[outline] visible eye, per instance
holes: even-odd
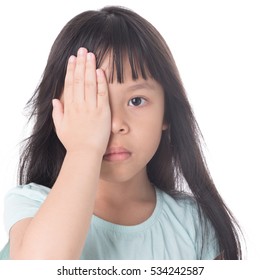
[[[143,98],[141,97],[137,97],[130,99],[128,103],[129,106],[135,106],[135,107],[144,105],[147,101]]]

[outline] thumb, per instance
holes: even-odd
[[[58,127],[63,117],[64,112],[62,103],[58,99],[54,99],[52,100],[53,110],[52,115],[53,121],[56,129],[57,131],[57,125]]]

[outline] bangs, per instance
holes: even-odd
[[[96,49],[97,67],[100,67],[105,58],[109,55],[110,61],[110,75],[107,81],[112,82],[116,79],[120,83],[124,83],[124,63],[129,62],[131,68],[132,78],[134,81],[141,75],[142,78],[147,79],[151,74],[147,66],[147,63],[145,59],[145,52],[144,47],[140,41],[139,37],[133,30],[129,28],[123,20],[118,24],[113,22],[109,27],[107,31],[108,32],[104,32],[105,37],[100,40],[99,44]],[[95,52],[95,48],[93,51]]]
[[[154,66],[156,63],[152,60],[156,57],[152,50],[151,45],[155,45],[151,42],[151,38],[144,32],[147,31],[147,26],[142,27],[149,22],[140,22],[140,18],[134,19],[131,13],[131,17],[121,16],[120,15],[107,10],[107,7],[99,12],[92,11],[92,15],[86,14],[85,16],[79,15],[79,18],[85,18],[84,22],[82,22],[77,35],[73,39],[76,46],[74,45],[73,51],[76,55],[78,47],[84,47],[96,55],[97,68],[99,68],[106,58],[109,56],[110,77],[108,77],[108,82],[112,83],[115,79],[120,83],[124,83],[124,64],[128,59],[131,69],[133,81],[137,79],[141,76],[144,79],[151,77],[156,79],[156,70]],[[71,21],[71,28],[75,28],[75,18],[72,25]]]
[[[147,63],[145,59],[145,51],[146,47],[144,43],[140,41],[140,35],[136,34],[136,30],[128,26],[125,21],[114,17],[107,20],[111,22],[105,22],[103,29],[102,35],[95,38],[93,38],[93,48],[88,49],[96,54],[97,64],[98,69],[108,55],[110,59],[110,75],[108,78],[108,82],[112,82],[116,79],[120,83],[124,83],[124,63],[128,60],[131,68],[132,78],[134,80],[138,79],[139,75],[146,80],[151,73],[147,67]],[[95,35],[100,33],[93,31]]]
[[[124,75],[124,64],[128,62],[130,66],[133,80],[139,79],[140,75],[143,79],[147,79],[148,76],[151,76],[150,72],[147,68],[146,64],[141,60],[142,56],[140,53],[140,49],[138,50],[132,48],[128,48],[124,45],[120,45],[121,42],[119,42],[115,45],[111,46],[107,49],[101,48],[96,51],[97,63],[97,68],[99,68],[103,62],[106,57],[109,56],[109,72],[110,74],[108,78],[108,82],[111,83],[115,80],[120,83],[123,83],[125,78]]]

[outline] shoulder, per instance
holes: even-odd
[[[50,188],[34,183],[28,183],[30,184],[23,185],[19,185],[16,187],[11,189],[6,195],[5,200],[12,198],[22,199],[23,197],[28,198],[34,200],[44,200],[49,193],[50,192]]]
[[[185,242],[189,241],[194,247],[197,253],[197,258],[208,259],[214,259],[217,255],[219,253],[218,248],[218,243],[215,231],[211,223],[205,216],[199,205],[194,197],[188,194],[182,193],[177,194],[172,196],[158,189],[162,202],[162,217],[163,221],[167,224],[168,231],[172,231],[172,234],[179,234],[181,238],[186,240]]]
[[[50,191],[50,189],[44,186],[32,183],[25,185],[20,185],[8,191],[5,197],[4,206],[4,220],[6,231],[9,232],[10,228],[17,222],[25,218],[32,217],[36,214],[38,210],[46,198]]]
[[[178,220],[183,227],[187,228],[187,230],[195,235],[200,234],[203,230],[207,230],[206,228],[212,228],[211,222],[207,219],[199,205],[196,200],[192,195],[184,193],[179,193],[172,196],[160,190],[159,191],[162,201],[162,208],[164,213],[166,213],[169,218],[174,218]]]
[[[164,211],[166,212],[170,215],[178,216],[181,220],[189,218],[193,219],[198,217],[199,213],[199,208],[197,203],[194,197],[188,194],[182,193],[177,194],[173,196],[168,194],[161,190],[156,190],[158,191],[162,201],[162,206]]]
[[[161,219],[167,226],[169,232],[171,230],[176,232],[177,230],[181,232],[188,238],[190,238],[193,242],[196,238],[196,235],[199,229],[198,228],[200,224],[199,219],[199,209],[196,200],[191,196],[187,194],[182,194],[182,193],[172,196],[168,194],[161,190],[157,189],[157,196],[160,201],[162,216],[161,214]]]

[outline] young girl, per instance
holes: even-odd
[[[70,20],[57,37],[51,50],[41,83],[29,103],[35,123],[32,134],[28,139],[20,160],[19,186],[9,191],[5,201],[5,218],[6,228],[9,233],[9,242],[2,251],[1,258],[20,259],[241,259],[241,251],[237,225],[231,213],[219,195],[208,171],[199,142],[200,132],[184,90],[178,71],[170,51],[163,38],[149,22],[130,10],[117,7],[106,7],[99,11],[87,11]]]

